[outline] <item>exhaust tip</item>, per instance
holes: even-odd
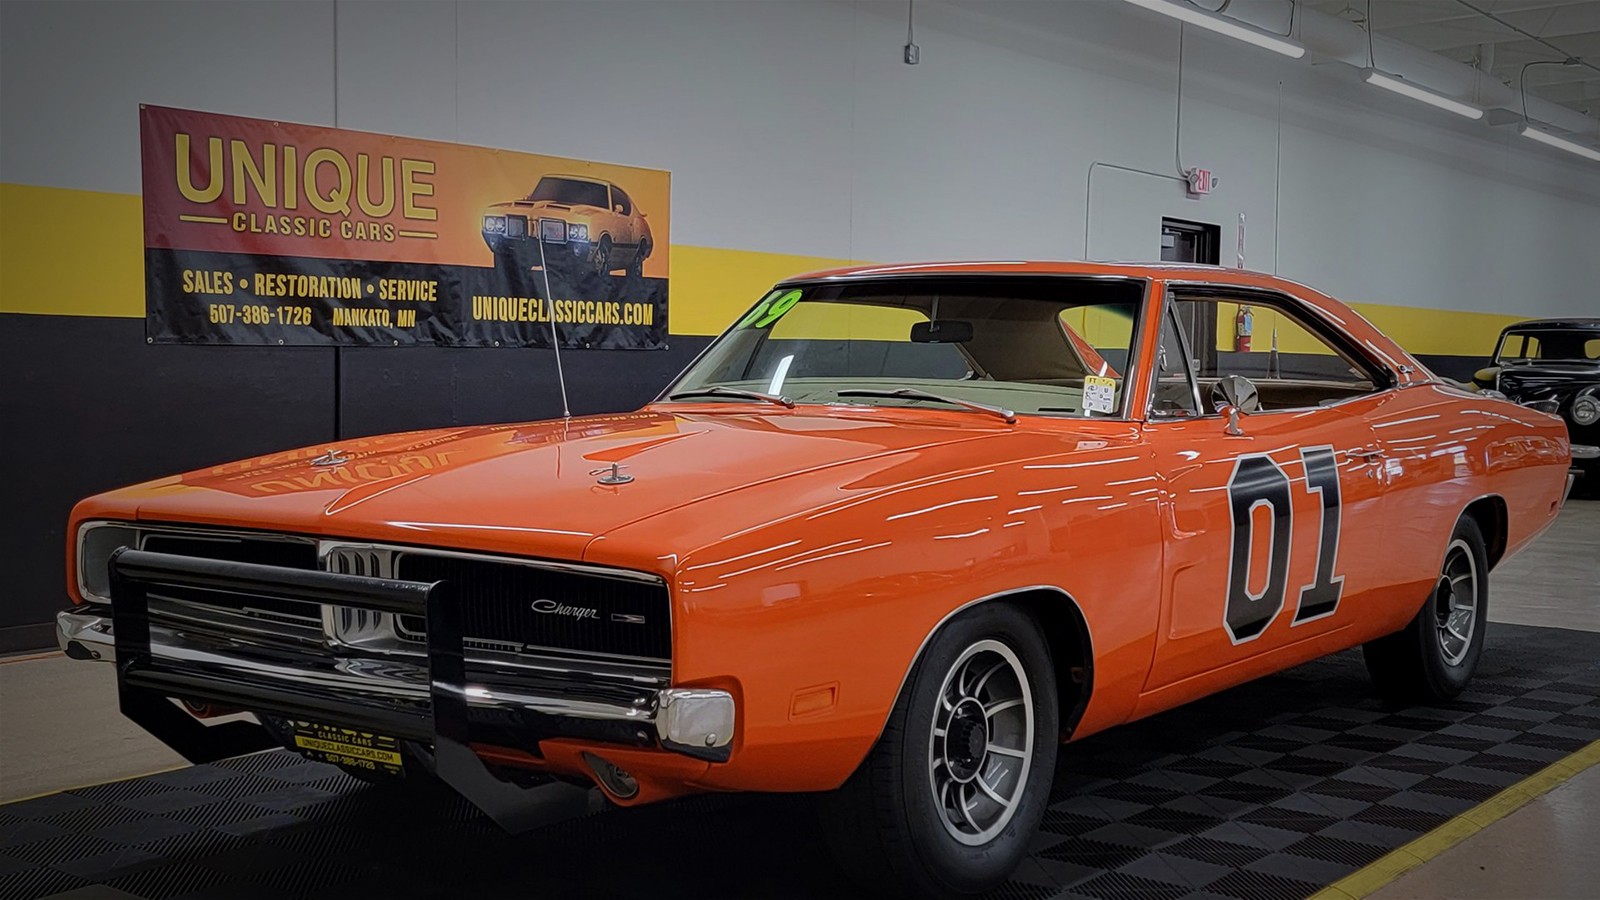
[[[626,800],[638,795],[639,785],[636,779],[624,770],[610,762],[589,752],[584,752],[582,756],[603,788],[618,799]]]

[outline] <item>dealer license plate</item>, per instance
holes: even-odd
[[[296,748],[310,758],[350,768],[366,770],[377,774],[400,775],[403,765],[397,739],[364,731],[303,721],[293,721],[293,741]]]

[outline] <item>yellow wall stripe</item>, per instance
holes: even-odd
[[[0,312],[13,313],[139,318],[144,315],[141,197],[134,195],[0,183]],[[672,287],[670,330],[675,335],[717,335],[779,280],[805,271],[851,265],[851,260],[680,245],[671,247]],[[1359,303],[1354,307],[1411,352],[1426,355],[1489,355],[1499,330],[1522,317]],[[1264,347],[1268,336],[1258,322],[1256,343]]]
[[[1600,741],[1596,741],[1518,783],[1511,785],[1484,802],[1313,895],[1311,900],[1361,900],[1411,870],[1420,866],[1585,770],[1600,763]]]
[[[141,197],[132,195],[0,183],[0,313],[18,313],[114,317],[143,317],[145,312]]]

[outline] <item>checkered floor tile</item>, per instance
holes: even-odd
[[[1358,653],[1331,657],[1063,748],[1054,793],[1032,856],[995,896],[1017,898],[1304,897],[1481,802],[1505,787],[1600,738],[1600,634],[1499,625],[1491,629],[1477,679],[1458,700],[1435,707],[1387,708],[1374,698]],[[0,898],[41,898],[69,892],[74,900],[241,898],[630,897],[835,897],[859,894],[832,869],[805,797],[696,797],[633,810],[600,813],[515,837],[503,834],[457,797],[364,785],[332,768],[277,751],[0,806]]]

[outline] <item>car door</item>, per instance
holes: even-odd
[[[1292,298],[1195,288],[1169,295],[1147,433],[1162,486],[1165,520],[1162,606],[1155,652],[1146,692],[1194,680],[1197,693],[1220,688],[1298,661],[1293,646],[1349,625],[1381,581],[1369,561],[1381,553],[1383,490],[1380,475],[1381,451],[1364,416],[1384,393],[1381,372],[1350,365],[1350,351],[1294,317]],[[1209,394],[1218,378],[1243,375],[1259,389],[1264,408],[1231,419],[1217,413]],[[1224,325],[1204,333],[1222,335],[1223,346],[1194,346],[1180,322],[1231,323],[1244,304],[1256,319],[1256,336],[1272,335],[1269,347],[1236,342],[1233,329]],[[1278,350],[1279,337],[1292,349]]]
[[[613,245],[624,248],[630,248],[637,243],[638,239],[633,217],[632,201],[620,187],[614,185],[610,187],[610,214],[607,218],[609,223],[608,228],[612,235]]]

